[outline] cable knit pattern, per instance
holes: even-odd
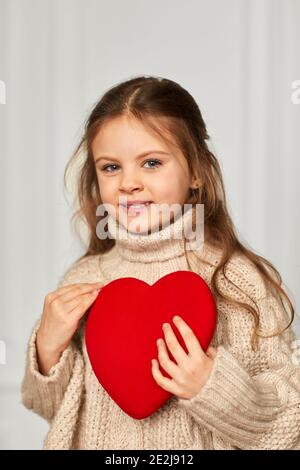
[[[217,297],[218,318],[217,327],[211,344],[218,350],[210,377],[198,394],[189,400],[173,396],[158,410],[146,419],[136,420],[125,414],[110,397],[95,377],[87,355],[84,333],[85,325],[85,315],[72,342],[46,376],[42,375],[38,369],[35,341],[40,319],[36,322],[29,340],[25,373],[22,385],[22,399],[24,405],[46,419],[50,427],[44,442],[44,449],[98,449],[113,450],[132,449],[164,450],[187,449],[300,449],[300,369],[292,362],[294,331],[290,328],[279,336],[259,340],[258,351],[251,350],[251,335],[254,322],[251,315],[244,309],[235,307]],[[76,283],[102,281],[106,284],[115,279],[125,277],[135,277],[151,284],[170,272],[189,269],[185,256],[182,233],[183,225],[190,220],[191,211],[187,211],[168,226],[149,234],[130,234],[121,226],[117,226],[111,217],[108,221],[109,231],[117,243],[105,254],[87,257],[74,263],[66,272],[58,284],[60,286]],[[268,289],[253,263],[240,254],[235,252],[227,265],[226,274],[237,287],[232,284],[221,274],[217,282],[224,292],[236,299],[250,304],[259,311],[262,334],[269,334],[287,324],[288,319],[279,299]],[[211,277],[220,259],[221,251],[205,241],[201,246],[187,252],[191,268],[211,286]]]

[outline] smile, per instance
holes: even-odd
[[[153,203],[149,202],[147,202],[147,203],[140,204],[142,203],[134,204],[129,204],[128,206],[124,205],[121,204],[121,207],[128,213],[135,212],[133,213],[140,212],[147,210],[148,206],[149,206]]]

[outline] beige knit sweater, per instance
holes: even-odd
[[[40,318],[36,323],[29,341],[25,373],[22,385],[22,400],[24,405],[46,419],[50,426],[43,449],[103,449],[107,450],[140,449],[156,450],[209,449],[300,449],[300,368],[293,359],[292,343],[295,337],[291,328],[279,336],[260,340],[258,351],[252,352],[250,340],[253,324],[252,316],[247,312],[217,298],[218,319],[216,331],[211,344],[218,350],[210,377],[197,396],[187,400],[172,396],[160,409],[145,419],[135,420],[122,411],[101,386],[92,371],[85,347],[84,334],[85,316],[72,342],[46,376],[40,373],[37,365],[35,341]],[[110,217],[108,228],[116,243],[110,251],[102,255],[90,256],[73,264],[59,282],[58,286],[74,283],[102,281],[106,284],[115,279],[129,276],[138,278],[151,284],[170,272],[189,269],[184,254],[183,237],[178,236],[191,212],[187,211],[175,221],[170,232],[169,226],[149,235],[129,235],[121,226],[118,230]],[[226,271],[227,275],[244,293],[220,276],[219,281],[224,291],[242,301],[250,302],[249,296],[255,300],[260,311],[262,333],[267,334],[287,323],[288,319],[279,301],[266,286],[253,264],[240,254],[234,254]],[[206,242],[201,247],[187,252],[191,268],[210,285],[211,277],[220,257],[220,252]]]

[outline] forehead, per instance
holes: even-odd
[[[92,149],[94,154],[106,154],[118,156],[119,155],[135,155],[145,150],[153,148],[164,151],[174,153],[177,147],[174,141],[169,142],[165,139],[146,126],[136,118],[123,115],[112,119],[105,123],[99,130],[92,143]]]

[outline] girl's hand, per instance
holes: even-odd
[[[211,372],[216,354],[216,350],[210,346],[205,353],[193,331],[181,317],[175,316],[173,320],[183,338],[189,354],[187,354],[178,341],[170,324],[163,324],[166,345],[163,339],[158,339],[158,353],[159,363],[156,360],[152,360],[152,373],[155,380],[162,388],[180,398],[189,399],[197,395],[205,384]],[[159,371],[159,364],[172,378],[172,380],[166,377]],[[173,356],[177,363],[172,362],[168,354],[166,343]]]
[[[74,284],[59,288],[56,290],[47,294],[44,301],[43,312],[40,325],[37,333],[36,342],[38,361],[40,370],[45,376],[52,366],[57,363],[62,353],[68,346],[74,334],[78,327],[80,319],[95,300],[104,283],[84,283],[80,284]]]

